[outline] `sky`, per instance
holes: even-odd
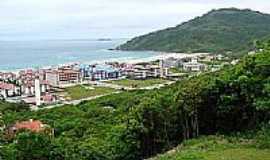
[[[176,25],[201,15],[213,9],[232,7],[240,8],[242,9],[247,8],[266,13],[270,13],[270,0],[0,0],[0,40],[39,39],[85,39],[108,38],[129,38]]]

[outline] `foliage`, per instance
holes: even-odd
[[[0,156],[5,157],[12,157],[7,159],[11,159],[16,155],[20,155],[21,159],[27,159],[30,155],[42,159],[94,159],[105,160],[109,159],[116,160],[120,159],[125,160],[134,160],[147,158],[175,147],[182,142],[200,136],[221,133],[225,135],[244,131],[257,129],[259,125],[269,123],[270,119],[270,107],[268,102],[270,98],[269,92],[270,60],[269,44],[262,43],[263,48],[257,54],[245,57],[235,66],[229,67],[214,73],[207,73],[194,77],[185,79],[167,87],[148,91],[143,90],[124,92],[81,103],[77,106],[67,105],[63,107],[46,110],[40,110],[36,112],[30,112],[27,110],[10,109],[4,110],[11,104],[1,105],[0,109],[6,113],[2,118],[4,124],[8,125],[18,121],[30,119],[37,119],[49,125],[55,129],[55,133],[54,138],[50,139],[27,133],[22,133],[12,141],[4,141],[2,145],[4,149],[0,151]],[[219,149],[210,153],[220,157],[222,153],[226,155],[233,155],[238,156],[237,153],[245,153],[247,157],[257,155],[269,156],[269,150],[256,150],[255,148],[269,148],[269,131],[265,129],[255,138],[257,143],[247,148],[238,143],[233,143],[233,138],[224,141],[231,141],[223,145],[218,145],[217,148],[226,148],[225,153]],[[202,159],[205,155],[204,148],[211,150],[223,140],[214,141],[205,139],[207,143],[201,144],[190,153],[178,155],[184,159]],[[45,142],[46,146],[43,146],[37,142]],[[28,148],[35,147],[38,150],[32,150]],[[16,144],[16,138],[20,142]],[[41,151],[42,146],[45,152]],[[46,151],[50,150],[50,155]]]
[[[257,149],[255,146],[256,142],[256,138],[249,139],[241,137],[237,137],[223,136],[220,135],[216,136],[207,136],[201,137],[197,139],[191,140],[186,141],[180,146],[169,152],[162,155],[158,155],[150,160],[218,160],[222,159],[229,160],[268,160],[270,156],[270,148],[261,149]]]
[[[235,56],[238,54],[242,54],[254,49],[254,40],[262,40],[270,36],[270,15],[248,10],[241,10],[233,8],[229,8],[227,9],[213,10],[202,16],[181,24],[177,26],[138,37],[137,37],[118,47],[117,49],[126,50],[149,50],[173,52],[185,53],[196,52],[207,52],[220,54],[221,53],[231,53]]]

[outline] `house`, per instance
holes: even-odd
[[[16,86],[16,85],[4,82],[0,82],[0,95],[5,98],[10,97],[16,96],[20,94],[20,87]]]
[[[41,133],[39,132],[50,134],[48,135],[53,135],[53,129],[51,129],[49,125],[44,124],[40,121],[31,119],[27,121],[17,122],[13,125],[7,128],[6,133],[7,138],[13,138],[16,134],[17,132],[22,130],[26,130],[37,133]]]
[[[0,72],[0,80],[7,81],[12,81],[16,80],[16,74],[10,72],[6,73],[4,73]]]
[[[56,95],[54,95],[49,93],[44,94],[46,95],[41,96],[41,103],[44,104],[54,104],[57,100],[57,99]]]

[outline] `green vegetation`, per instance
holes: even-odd
[[[160,79],[152,79],[140,80],[136,80],[125,79],[121,80],[109,81],[107,82],[110,83],[119,85],[128,87],[139,88],[147,87],[159,84],[163,84],[168,82],[168,80]]]
[[[148,34],[143,36],[137,37],[118,47],[117,49],[124,50],[149,50],[173,52],[186,52],[184,53],[196,52],[225,53],[230,53],[235,56],[241,54],[243,54],[254,48],[254,40],[260,40],[264,39],[270,35],[270,15],[248,10],[242,10],[231,8],[227,9],[213,10],[202,16],[181,24],[177,26]]]
[[[65,89],[67,93],[67,97],[71,99],[72,100],[77,100],[86,98],[91,97],[107,94],[114,92],[115,90],[110,88],[102,87],[93,87],[89,86],[77,85],[78,86],[70,87]]]
[[[179,68],[173,67],[175,68],[170,68],[169,71],[173,73],[183,73],[183,77],[186,73],[189,73],[181,68]]]
[[[270,42],[261,44],[262,51],[255,55],[245,57],[237,65],[225,68],[218,72],[202,74],[196,77],[188,78],[167,87],[148,91],[143,90],[124,92],[81,103],[75,106],[67,105],[60,108],[31,112],[17,107],[5,110],[7,103],[0,103],[0,111],[3,112],[2,122],[7,126],[21,120],[37,119],[51,126],[55,130],[54,137],[40,134],[29,134],[21,131],[11,141],[0,137],[0,159],[11,160],[27,160],[31,159],[42,160],[85,160],[89,159],[96,160],[137,160],[152,157],[160,153],[165,153],[183,142],[187,153],[175,155],[188,160],[202,159],[201,156],[214,159],[221,154],[225,156],[240,156],[241,152],[243,156],[255,156],[261,158],[267,158],[270,147],[270,132],[269,128],[270,114]],[[232,138],[225,137],[236,134],[242,136],[248,131],[256,130],[262,128],[254,137],[247,135],[248,142]],[[223,138],[199,139],[198,146],[196,140],[188,141],[202,136],[218,134],[227,135]],[[225,151],[220,150],[224,147]]]
[[[189,140],[183,143],[182,145],[167,153],[156,157],[150,160],[222,160],[270,160],[270,149],[260,148],[257,146],[259,141],[255,138],[246,138],[235,136],[207,136],[197,139]]]

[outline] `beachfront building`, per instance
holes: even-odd
[[[64,85],[75,84],[80,82],[80,72],[79,70],[75,70],[71,68],[61,67],[63,68],[54,69],[50,69],[45,71],[45,73],[46,81],[51,85],[55,87],[58,87]]]
[[[127,77],[131,79],[139,79],[156,78],[166,78],[166,77],[169,73],[167,72],[169,72],[167,67],[164,67],[163,61],[159,61],[159,65],[155,65],[147,63],[138,64],[134,65],[133,66],[132,68],[128,68],[123,70],[123,74]]]
[[[175,68],[182,67],[183,63],[186,62],[186,58],[181,58],[179,59],[171,57],[170,58],[164,59],[163,62],[163,67],[166,68]]]
[[[206,70],[206,65],[201,63],[198,63],[198,59],[196,58],[191,58],[193,59],[189,62],[183,64],[183,68],[185,71],[192,72],[198,72]]]
[[[49,92],[50,88],[51,88],[48,82],[49,81],[44,80],[44,73],[39,71],[27,70],[23,70],[25,71],[20,71],[18,77],[16,81],[17,81],[21,88],[21,95],[26,96],[34,96],[35,94],[35,83],[36,77],[39,77],[41,92],[42,93],[44,93]]]
[[[101,80],[116,79],[122,76],[121,72],[120,70],[109,65],[81,65],[80,69],[82,78],[85,80],[90,80],[92,81]]]

